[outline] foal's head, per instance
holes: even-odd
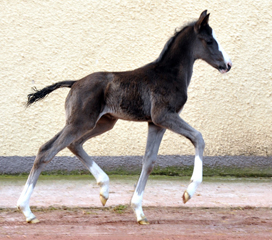
[[[228,72],[232,68],[232,63],[229,57],[220,45],[216,38],[215,34],[213,30],[208,23],[210,14],[207,14],[207,10],[202,12],[199,18],[196,22],[194,26],[194,31],[196,35],[196,42],[195,46],[194,53],[196,59],[202,59],[212,66],[217,69],[222,73]]]

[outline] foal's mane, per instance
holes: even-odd
[[[161,61],[169,50],[175,41],[178,36],[186,29],[191,26],[193,26],[196,22],[197,21],[194,21],[187,23],[180,27],[176,28],[173,36],[168,40],[164,46],[164,47],[158,58],[154,61],[153,62],[153,63],[157,63]]]

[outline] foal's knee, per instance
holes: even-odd
[[[154,167],[154,165],[156,161],[156,157],[154,157],[151,153],[147,153],[144,159],[143,166],[148,174],[152,174],[151,173]]]
[[[144,167],[148,175],[150,175],[154,167],[154,163],[150,164],[145,164]]]
[[[197,147],[203,150],[204,150],[205,146],[205,142],[201,133],[199,132],[197,132],[195,136],[195,144],[194,142],[195,147]]]

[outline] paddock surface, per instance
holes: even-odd
[[[0,177],[0,239],[100,239],[104,240],[147,239],[256,239],[272,239],[272,178],[244,178],[240,179],[234,178],[205,178],[194,197],[185,206],[182,202],[182,195],[189,181],[189,177],[184,178],[151,176],[146,187],[143,204],[145,213],[151,225],[141,226],[137,224],[134,214],[128,205],[134,189],[134,185],[137,180],[137,176],[110,176],[110,197],[106,207],[101,207],[99,199],[99,189],[91,176],[41,176],[33,193],[30,203],[34,213],[41,222],[34,225],[25,223],[24,216],[14,207],[27,177],[23,176],[16,177],[12,176]]]

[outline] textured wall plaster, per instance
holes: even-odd
[[[183,2],[176,0],[147,1],[103,0],[62,1],[44,0],[13,1],[4,0],[0,2],[0,93],[0,156],[34,156],[41,145],[55,135],[65,124],[64,101],[69,89],[59,89],[44,100],[27,109],[23,105],[32,86],[41,88],[57,81],[68,79],[79,79],[90,73],[103,70],[118,71],[134,69],[156,59],[168,38],[172,36],[174,29],[195,18],[206,8],[211,13],[210,24],[215,31],[220,42],[233,61],[233,68],[226,76],[199,60],[195,65],[193,77],[189,90],[189,99],[181,115],[188,122],[202,133],[206,142],[205,154],[210,156],[227,155],[255,155],[266,156],[272,154],[272,83],[271,62],[272,50],[271,45],[272,19],[271,14],[272,4],[271,0],[253,1],[220,1],[208,0]],[[147,131],[146,123],[136,123],[119,121],[113,130],[86,143],[86,150],[93,156],[111,156],[140,155],[144,153]],[[159,154],[166,155],[190,155],[195,153],[191,144],[187,139],[167,131],[163,139]],[[67,149],[58,154],[64,156],[73,156]]]

